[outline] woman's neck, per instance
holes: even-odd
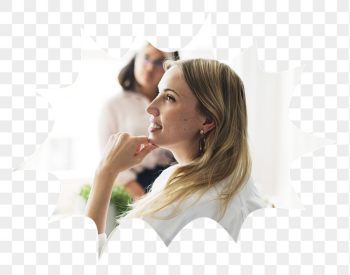
[[[196,158],[200,155],[199,147],[199,143],[198,142],[198,147],[196,146],[189,146],[184,150],[172,149],[168,149],[172,152],[175,159],[180,165],[184,165],[190,162]]]

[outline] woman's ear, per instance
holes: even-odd
[[[203,127],[204,133],[206,133],[212,130],[215,126],[215,122],[212,118],[208,117],[207,116],[205,123],[204,122]]]

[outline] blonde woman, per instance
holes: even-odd
[[[229,66],[214,60],[193,59],[189,60],[173,61],[167,60],[164,64],[166,71],[159,84],[159,95],[146,107],[146,112],[150,114],[149,136],[131,136],[127,133],[119,133],[110,137],[97,170],[94,183],[85,212],[96,224],[99,235],[100,252],[106,238],[104,231],[107,210],[113,182],[119,173],[139,164],[146,155],[158,148],[166,148],[172,152],[178,163],[164,170],[154,183],[150,192],[131,205],[133,210],[118,219],[119,225],[130,218],[141,218],[152,226],[167,246],[186,224],[199,217],[208,217],[220,223],[236,242],[244,219],[256,209],[264,208],[265,204],[258,194],[251,176],[251,161],[247,137],[247,115],[244,86],[241,80]]]

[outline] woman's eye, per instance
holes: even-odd
[[[172,97],[168,95],[167,94],[167,99],[171,98],[169,99],[172,100],[174,103],[175,101],[176,100]]]

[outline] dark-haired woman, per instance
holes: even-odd
[[[158,91],[158,84],[164,74],[163,63],[164,59],[170,59],[177,60],[179,57],[177,52],[173,53],[162,52],[148,43],[121,71],[118,78],[120,84],[123,90],[107,102],[102,111],[99,122],[99,135],[100,151],[102,152],[106,145],[110,136],[119,132],[127,132],[134,136],[143,136],[148,134],[149,116],[145,111],[146,107],[152,102],[157,95]],[[150,186],[160,173],[170,165],[174,160],[172,153],[165,149],[161,149],[154,152],[146,157],[140,165],[124,172],[120,173],[115,182],[123,183],[126,190],[129,191],[135,201],[147,192]]]

